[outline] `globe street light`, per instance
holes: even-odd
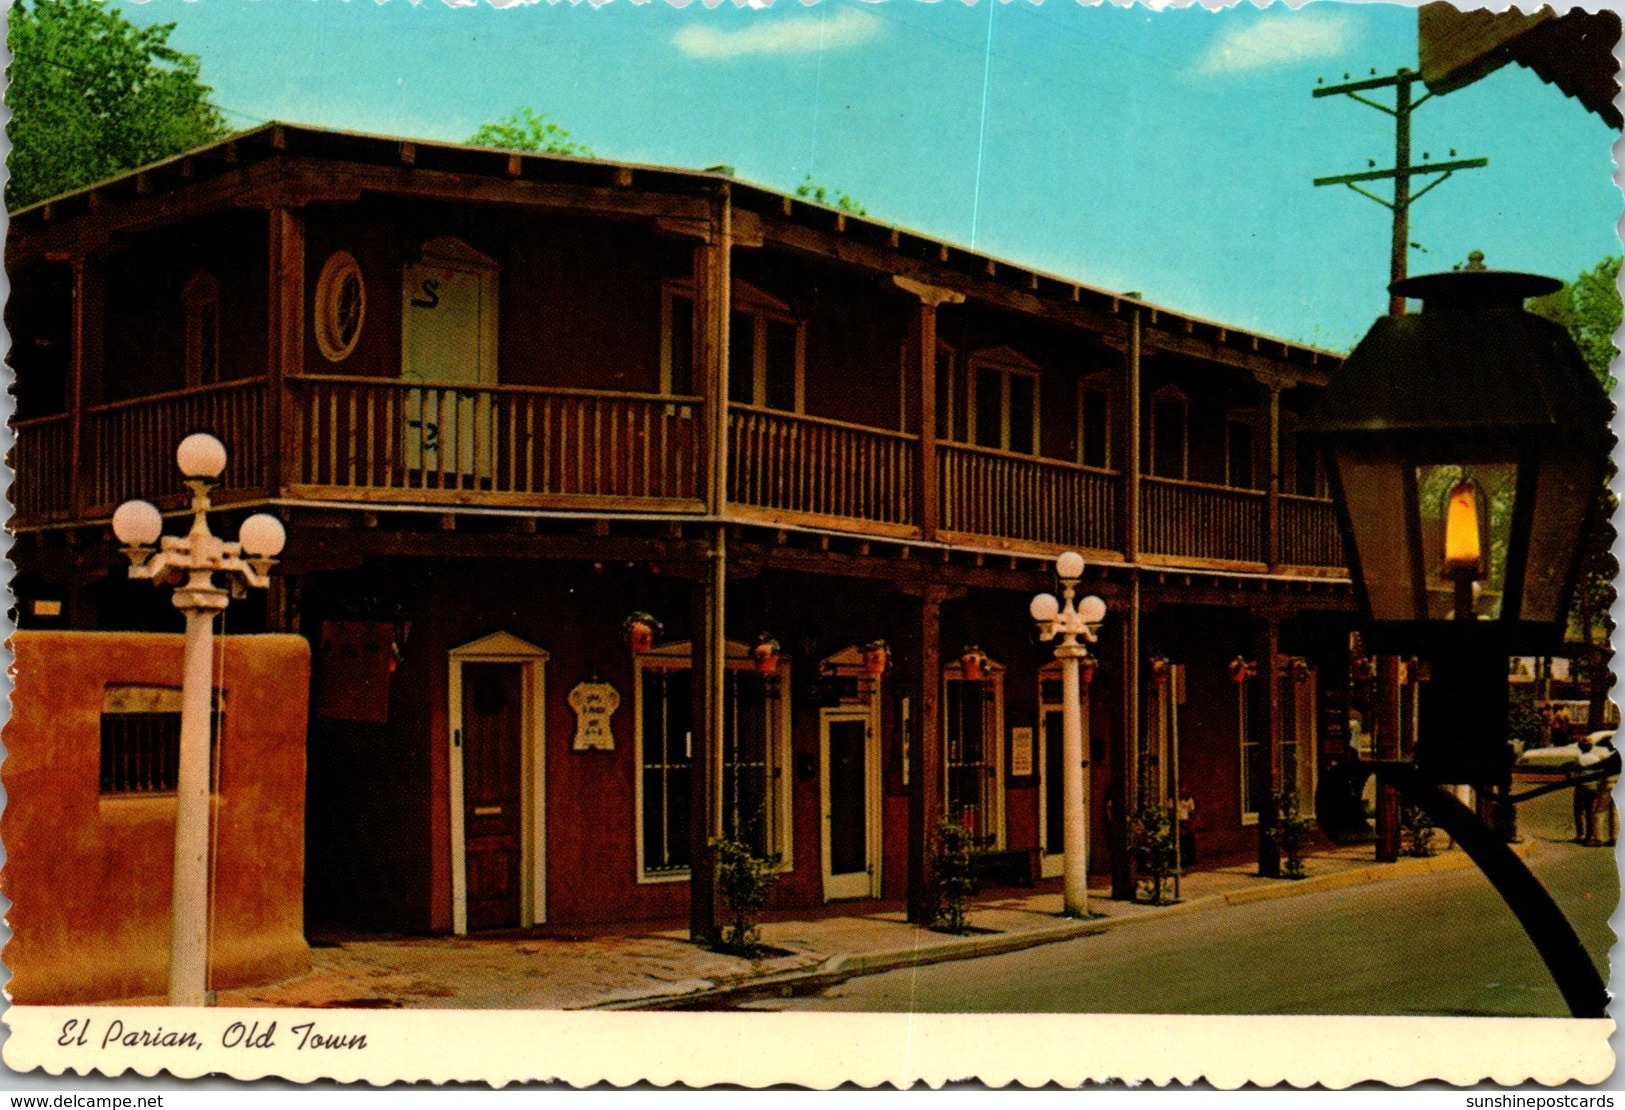
[[[1062,639],[1053,652],[1061,664],[1063,721],[1062,752],[1064,885],[1063,914],[1075,917],[1088,917],[1088,797],[1085,769],[1087,765],[1086,721],[1081,698],[1080,662],[1089,653],[1078,637],[1094,644],[1097,629],[1107,610],[1104,601],[1092,595],[1075,602],[1076,589],[1084,568],[1084,559],[1070,550],[1057,558],[1057,571],[1063,590],[1062,602],[1046,592],[1035,596],[1029,606],[1030,614],[1038,625],[1040,639],[1046,643],[1059,635]]]
[[[269,585],[268,574],[285,542],[284,526],[273,516],[257,513],[243,522],[237,543],[216,538],[208,528],[209,491],[227,464],[225,448],[214,436],[199,432],[185,438],[177,448],[176,460],[192,493],[192,527],[185,537],[161,535],[162,519],[157,508],[144,500],[125,501],[115,512],[111,524],[130,561],[129,577],[176,585],[172,603],[185,614],[185,628],[180,745],[178,771],[169,996],[171,1006],[202,1006],[206,1001],[208,892],[210,731],[214,616],[228,607],[228,588],[214,584],[216,573],[260,589]]]

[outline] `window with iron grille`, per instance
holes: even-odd
[[[998,693],[993,680],[971,681],[949,676],[945,696],[947,816],[971,834],[983,848],[998,848],[1002,835],[1000,752],[1002,725]]]
[[[179,712],[104,712],[101,718],[99,792],[104,795],[134,795],[172,793],[176,790],[178,777],[181,716]],[[219,736],[221,716],[217,711],[211,724],[211,736]],[[211,744],[211,782],[213,777],[214,749]]]

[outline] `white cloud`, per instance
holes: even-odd
[[[873,15],[856,9],[844,9],[830,18],[816,17],[775,18],[766,14],[752,17],[749,25],[737,30],[724,30],[696,24],[682,28],[672,38],[673,45],[690,57],[706,59],[723,59],[755,55],[803,53],[856,45],[872,39],[880,28],[880,20]]]
[[[1348,49],[1354,37],[1354,23],[1346,16],[1320,12],[1297,12],[1262,18],[1248,26],[1231,29],[1214,41],[1193,66],[1196,73],[1211,75],[1295,64],[1342,53]]]

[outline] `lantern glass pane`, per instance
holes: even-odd
[[[1516,489],[1517,465],[1513,462],[1479,462],[1467,464],[1422,465],[1414,468],[1427,602],[1426,620],[1446,620],[1454,618],[1456,579],[1445,572],[1446,524],[1451,494],[1464,483],[1476,484],[1483,518],[1478,522],[1484,539],[1484,577],[1475,585],[1475,613],[1479,619],[1499,619],[1505,591],[1505,578]]]
[[[1524,579],[1521,620],[1551,624],[1567,616],[1561,610],[1564,594],[1585,539],[1582,533],[1586,513],[1602,482],[1601,457],[1576,454],[1548,455],[1540,466],[1532,508],[1528,558]]]
[[[1359,569],[1373,620],[1381,622],[1418,620],[1412,581],[1411,522],[1406,521],[1405,468],[1399,459],[1368,451],[1336,450],[1331,457],[1345,494],[1346,511],[1351,524]]]

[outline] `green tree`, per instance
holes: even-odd
[[[539,114],[528,108],[520,108],[501,120],[483,124],[468,140],[469,144],[517,151],[594,157],[594,151],[586,145],[573,140],[569,131],[548,119],[545,113]]]
[[[125,20],[118,10],[90,0],[18,0],[8,19],[8,44],[13,55],[7,99],[14,114],[7,130],[12,145],[6,199],[8,209],[20,208],[215,141],[229,131],[220,112],[209,100],[212,90],[200,81],[200,60],[167,45],[174,23],[141,28]]]
[[[838,190],[830,190],[819,184],[809,174],[796,190],[796,196],[819,203],[829,205],[843,212],[861,216],[867,215],[866,209],[854,198],[846,192]]]
[[[1622,321],[1622,303],[1618,285],[1622,259],[1616,256],[1604,259],[1592,269],[1583,273],[1556,293],[1533,300],[1529,307],[1535,313],[1562,324],[1569,330],[1589,365],[1606,389],[1612,390],[1616,383],[1609,370],[1616,353],[1613,338]]]

